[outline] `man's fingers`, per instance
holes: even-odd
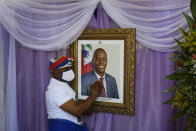
[[[98,80],[94,83],[97,84],[99,85],[101,82],[102,81]]]
[[[90,83],[90,90],[93,90],[94,87],[93,84]]]
[[[98,91],[99,92],[103,89],[103,85],[102,81],[98,80],[93,84],[91,82],[90,87],[91,88],[92,88]]]
[[[100,80],[98,80],[98,86],[102,86],[103,84],[104,83]]]
[[[99,89],[100,89],[100,92],[104,87],[105,86],[101,85]]]

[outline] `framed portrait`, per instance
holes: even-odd
[[[130,29],[89,29],[84,31],[81,35],[74,43],[69,46],[69,50],[70,56],[74,58],[74,66],[75,78],[73,82],[71,83],[75,91],[76,91],[78,100],[81,101],[85,100],[90,94],[90,85],[99,79],[103,80],[104,86],[103,90],[97,98],[95,102],[90,109],[91,111],[100,112],[109,112],[113,113],[134,115],[134,97],[135,75],[135,37],[136,31],[134,27]]]

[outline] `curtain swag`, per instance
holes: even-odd
[[[71,43],[77,39],[83,31],[89,22],[97,5],[100,3],[108,15],[116,22],[119,27],[124,28],[136,28],[136,38],[137,42],[141,43],[145,46],[151,49],[162,52],[167,52],[174,51],[178,48],[174,38],[181,39],[182,38],[177,28],[181,27],[186,30],[188,30],[185,19],[181,13],[184,12],[190,15],[189,1],[185,0],[173,0],[172,2],[169,0],[155,2],[157,1],[139,0],[138,1],[114,0],[55,0],[55,4],[53,0],[0,0],[0,22],[13,37],[20,42],[23,46],[38,50],[48,51],[61,49],[67,47],[67,45]]]

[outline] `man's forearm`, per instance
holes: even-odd
[[[101,81],[97,81],[92,85],[90,85],[91,89],[90,87],[90,92],[91,92],[89,97],[87,99],[80,103],[77,103],[73,98],[66,102],[62,105],[60,107],[61,109],[65,110],[65,111],[70,113],[75,116],[79,116],[84,113],[84,112],[88,110],[88,109],[92,104],[100,93],[100,92],[103,88]]]
[[[93,103],[96,99],[97,98],[93,96],[89,96],[86,100],[78,104],[76,110],[77,114],[76,112],[76,116],[79,116],[85,112]]]

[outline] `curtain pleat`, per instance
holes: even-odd
[[[119,27],[124,28],[137,28],[136,39],[137,41],[146,47],[161,52],[171,52],[176,50],[178,46],[174,39],[174,38],[182,40],[183,38],[179,31],[179,27],[183,28],[184,30],[188,31],[188,27],[185,19],[181,12],[184,12],[191,15],[190,8],[190,0],[171,0],[145,1],[109,0],[80,0],[58,1],[52,2],[48,0],[29,0],[25,1],[21,0],[1,0],[0,9],[0,21],[10,34],[24,46],[29,48],[46,51],[56,50],[64,48],[78,38],[89,22],[98,4],[100,3],[106,12]]]
[[[0,112],[0,116],[1,120],[0,123],[0,127],[2,130],[3,131],[5,130],[5,97],[6,93],[5,95],[6,91],[5,93],[6,89],[6,73],[5,69],[6,71],[5,56],[5,51],[3,39],[3,34],[2,30],[3,30],[2,26],[0,24],[0,72],[1,76],[0,81],[0,109],[1,107]]]
[[[6,112],[6,131],[14,131],[12,130],[18,131],[18,127],[17,110],[17,104],[16,85],[16,60],[15,43],[15,39],[11,36],[10,35],[9,46],[9,50],[8,67],[8,75],[6,92],[5,95],[6,93],[5,99],[6,97],[5,105],[6,109],[5,113]]]

